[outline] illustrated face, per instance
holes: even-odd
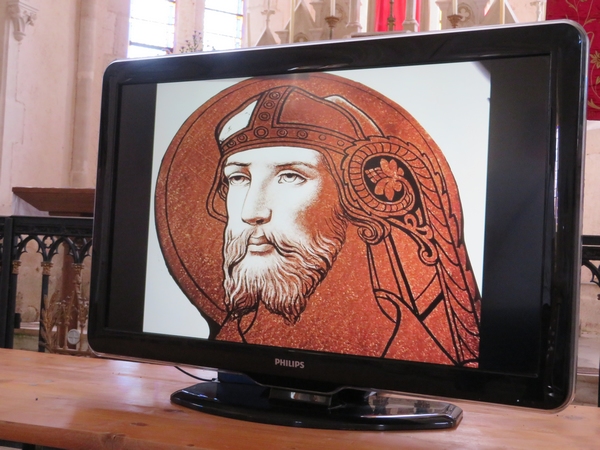
[[[289,322],[295,322],[306,305],[306,300],[330,268],[345,238],[346,222],[341,216],[337,188],[321,154],[314,150],[295,147],[270,147],[244,151],[230,156],[225,162],[223,172],[228,187],[227,202],[228,223],[225,233],[224,257],[225,287],[229,306],[243,314],[254,307],[260,299],[272,312],[282,315]]]
[[[272,147],[245,151],[231,156],[225,162],[224,173],[229,185],[227,199],[228,227],[233,233],[238,234],[249,229],[255,230],[250,239],[248,250],[250,257],[257,258],[264,257],[274,252],[273,246],[265,241],[263,230],[279,230],[303,240],[308,238],[311,232],[311,222],[317,218],[311,214],[323,208],[317,204],[321,198],[328,198],[323,191],[336,189],[319,152],[303,148],[285,147]]]

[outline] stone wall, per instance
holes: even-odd
[[[12,186],[60,187],[94,187],[96,166],[101,84],[103,71],[112,60],[124,57],[127,51],[129,0],[26,0],[0,0],[0,102],[0,216],[13,213]]]
[[[584,197],[583,220],[583,234],[594,235],[600,235],[600,122],[594,121],[588,121],[585,158]],[[600,301],[598,297],[600,289],[596,284],[590,282],[592,273],[586,268],[582,268],[580,303],[580,326],[582,332],[590,332],[600,334]]]
[[[114,59],[126,57],[128,41],[129,0],[0,0],[0,215],[12,215],[19,204],[12,193],[12,188],[18,186],[53,187],[95,187],[102,78],[105,69]],[[16,301],[17,312],[22,313],[24,321],[38,320],[41,301],[41,258],[33,251],[23,257]],[[54,292],[62,286],[62,256],[57,258],[56,267],[50,280],[50,293]],[[28,213],[36,213],[35,209],[29,208]],[[90,291],[86,283],[84,290]]]

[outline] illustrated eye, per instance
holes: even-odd
[[[249,177],[243,174],[237,173],[235,173],[228,176],[227,177],[227,181],[230,186],[240,186],[249,183],[250,180]]]
[[[278,182],[281,184],[285,183],[288,184],[301,184],[305,182],[306,178],[299,174],[294,172],[287,172],[279,174],[279,177]]]

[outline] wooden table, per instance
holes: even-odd
[[[0,349],[0,439],[70,449],[223,449],[341,449],[347,450],[400,448],[495,449],[600,449],[600,407],[571,406],[559,413],[546,413],[503,407],[456,402],[464,411],[463,421],[456,430],[404,432],[366,432],[299,429],[244,422],[212,416],[186,409],[170,403],[169,396],[175,390],[193,384],[192,380],[172,367],[137,363],[45,354],[16,350]]]

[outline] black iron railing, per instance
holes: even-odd
[[[26,253],[37,253],[41,269],[39,313],[39,351],[49,350],[57,352],[80,353],[85,352],[80,339],[84,334],[89,306],[88,300],[82,289],[83,283],[82,278],[84,269],[92,248],[92,219],[82,218],[12,216],[0,218],[0,347],[12,349],[14,340],[15,311],[19,278],[22,262],[21,258]],[[49,292],[50,276],[60,272],[63,288]],[[60,267],[55,267],[55,262],[58,258],[62,261]]]
[[[591,271],[592,275],[591,281],[600,287],[600,236],[593,235],[584,235],[582,238],[582,265],[586,267]]]

